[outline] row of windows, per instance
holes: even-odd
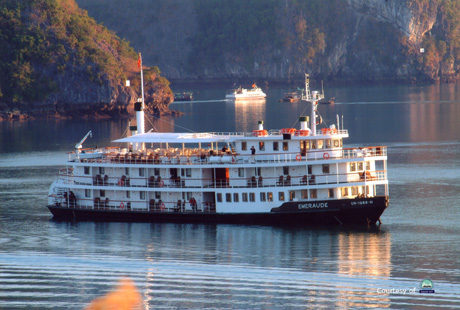
[[[333,139],[323,140],[319,139],[314,141],[304,140],[301,141],[301,148],[306,150],[313,149],[321,149],[325,148],[328,149],[332,147],[342,147],[342,139]],[[285,141],[286,142],[282,142],[282,151],[289,151],[289,142]],[[265,151],[265,142],[261,141],[259,143],[259,151]],[[279,151],[279,142],[275,141],[273,144],[273,151]],[[247,151],[247,142],[241,142],[241,147],[242,151]]]
[[[274,199],[274,192],[261,192],[259,198],[259,202],[267,202],[265,201],[272,202]],[[240,201],[240,193],[225,193],[225,202],[236,202],[236,203]],[[241,202],[256,202],[256,193],[241,193]],[[312,189],[310,190],[302,190],[301,193],[302,199],[308,199],[309,195],[308,194],[310,191],[310,198],[317,198],[317,189]],[[278,201],[285,201],[285,192],[278,192]],[[289,191],[288,193],[289,197],[289,201],[293,201],[296,197],[295,195],[295,191]],[[223,202],[223,193],[217,193],[216,198],[217,202]],[[329,197],[332,198],[334,197],[334,189],[329,189]]]
[[[364,163],[363,162],[350,162],[349,164],[349,168],[350,172],[359,171],[370,170],[370,162],[368,161]],[[364,165],[365,163],[365,168],[364,170]]]

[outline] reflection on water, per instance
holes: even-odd
[[[266,119],[266,99],[260,100],[249,100],[245,101],[243,100],[239,100],[235,102],[231,102],[228,104],[234,104],[235,116],[235,124],[238,124],[239,131],[246,132],[250,132],[254,130],[258,129],[258,127],[254,127],[254,124],[258,124],[258,120],[259,121]]]

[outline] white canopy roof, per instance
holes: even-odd
[[[230,134],[202,133],[160,133],[152,132],[150,133],[139,134],[124,138],[111,141],[117,143],[121,142],[122,143],[200,143],[223,142],[231,142],[235,140],[243,138],[243,134]]]

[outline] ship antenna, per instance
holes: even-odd
[[[317,114],[316,116],[318,101],[324,98],[324,93],[321,94],[316,91],[310,92],[309,83],[309,76],[306,72],[305,75],[305,93],[302,94],[302,100],[309,102],[311,102],[311,125],[312,135],[316,137],[316,122]]]
[[[136,117],[137,125],[137,134],[143,134],[145,133],[144,116],[145,118],[144,111],[145,106],[144,93],[144,86],[143,75],[142,58],[141,54],[139,51],[138,66],[140,68],[141,78],[141,90],[142,98],[138,98],[138,100],[135,104]],[[136,149],[144,149],[144,145],[142,142],[139,146],[136,142]]]

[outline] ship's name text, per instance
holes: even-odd
[[[324,208],[328,208],[328,203],[308,203],[304,204],[299,204],[298,207],[300,209],[305,209]]]

